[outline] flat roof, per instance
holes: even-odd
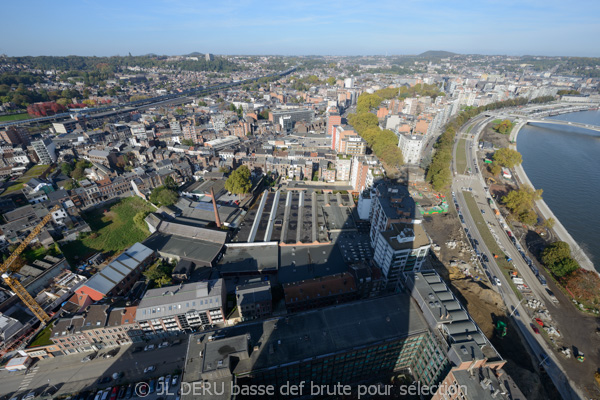
[[[136,310],[136,320],[147,320],[157,318],[162,318],[194,311],[204,311],[224,306],[221,302],[223,283],[222,279],[171,286],[148,290],[142,299]]]
[[[187,366],[183,381],[192,382],[201,380],[201,365],[217,364],[224,354],[237,352],[236,345],[229,349],[222,346],[230,344],[228,340],[245,336],[248,341],[249,358],[240,358],[232,373],[237,374],[298,362],[320,356],[330,355],[340,351],[363,347],[388,340],[423,334],[429,330],[420,310],[408,294],[401,293],[393,295],[339,305],[290,315],[286,317],[240,324],[236,326],[221,329],[210,334],[216,340],[208,342],[208,334],[196,334],[191,336],[189,342]],[[201,349],[204,353],[205,360],[198,360]],[[214,353],[214,347],[223,351]],[[256,351],[253,346],[259,346]]]
[[[276,271],[279,266],[279,245],[275,242],[267,243],[239,244],[226,244],[224,254],[217,267],[221,273],[225,274],[230,273],[236,273],[272,271]]]
[[[337,244],[328,244],[326,245],[290,246],[281,246],[280,251],[280,259],[278,276],[279,282],[283,284],[316,278],[346,272],[348,267],[343,257]]]

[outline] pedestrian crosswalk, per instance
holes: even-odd
[[[39,366],[36,365],[36,366],[29,371],[25,376],[18,389],[17,392],[23,391],[27,389],[31,383],[31,382],[35,376],[38,370]]]

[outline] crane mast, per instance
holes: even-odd
[[[0,274],[7,285],[23,302],[40,321],[42,324],[46,324],[50,319],[50,317],[21,284],[18,280],[12,276],[11,265],[17,258],[39,234],[43,228],[52,218],[52,213],[60,209],[60,205],[55,205],[50,211],[32,231],[21,243],[17,248],[4,262],[0,267]]]

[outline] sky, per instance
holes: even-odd
[[[50,1],[46,0],[6,1],[0,4],[2,13],[0,53],[11,56],[66,55],[100,56],[157,54],[176,55],[194,52],[219,54],[278,55],[392,55],[418,54],[428,50],[444,50],[465,54],[600,56],[600,0],[381,0],[377,1],[329,0],[306,1],[286,0],[269,1],[189,0],[76,0]]]

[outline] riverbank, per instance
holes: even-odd
[[[562,241],[568,243],[571,248],[573,256],[579,263],[581,267],[587,270],[597,272],[591,260],[554,214],[542,198],[536,202],[537,208],[544,219],[552,218],[555,222],[555,223],[552,229],[555,235]],[[519,184],[526,184],[535,189],[529,178],[521,165],[519,165],[514,168],[515,176]],[[526,124],[518,123],[513,129],[510,134],[509,140],[512,144],[509,146],[517,151],[517,139],[519,131]]]

